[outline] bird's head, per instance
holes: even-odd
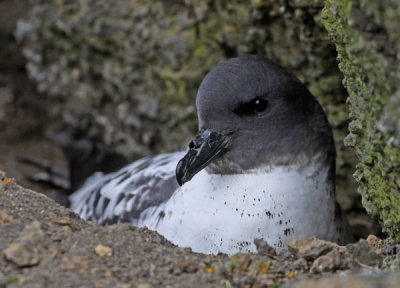
[[[206,75],[199,88],[196,100],[199,124],[199,132],[195,139],[190,142],[188,151],[184,158],[178,163],[176,171],[178,183],[182,185],[189,180],[199,171],[206,167],[209,173],[223,174],[244,173],[252,170],[273,165],[286,165],[304,161],[317,153],[328,153],[334,151],[332,135],[327,119],[322,109],[316,100],[303,84],[292,74],[270,60],[260,56],[249,55],[231,59],[220,64]],[[330,156],[326,161],[333,161]]]

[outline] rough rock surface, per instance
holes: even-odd
[[[176,2],[154,1],[152,5],[145,1],[114,1],[112,5],[106,1],[68,1],[48,2],[34,0],[30,19],[18,23],[16,34],[19,40],[25,42],[25,55],[28,60],[27,68],[31,77],[37,81],[39,90],[56,100],[53,113],[62,113],[65,124],[76,135],[83,135],[116,147],[119,152],[129,157],[155,151],[181,149],[185,139],[195,131],[194,100],[199,83],[206,73],[224,59],[241,54],[252,53],[269,56],[297,74],[323,103],[336,130],[346,127],[345,99],[346,95],[341,85],[341,76],[336,64],[334,47],[329,41],[320,19],[323,1],[252,1],[248,3],[234,3],[230,1],[194,1]]]
[[[258,247],[264,247],[259,254],[212,255],[193,253],[187,248],[176,247],[155,232],[123,224],[101,227],[82,220],[76,214],[43,195],[21,187],[0,170],[0,287],[177,287],[273,287],[295,285],[300,279],[299,285],[324,285],[324,283],[348,283],[352,278],[363,283],[372,277],[385,277],[386,284],[399,278],[397,274],[381,274],[399,270],[400,262],[397,252],[400,248],[392,239],[383,240],[371,236],[368,241],[361,241],[345,247],[314,238],[294,240],[290,245],[293,249],[293,254],[288,252],[278,255],[259,239]],[[338,273],[348,273],[346,278],[333,278],[316,283],[317,279],[330,277]],[[359,274],[370,275],[371,273],[376,276],[360,277]]]
[[[354,176],[359,185],[358,190],[362,196],[364,206],[369,213],[379,219],[385,231],[400,242],[400,92],[399,82],[400,76],[400,3],[395,0],[376,1],[362,0],[348,0],[334,1],[328,0],[323,13],[324,23],[332,40],[336,45],[340,62],[339,66],[344,76],[344,82],[349,94],[348,102],[350,113],[349,135],[345,139],[346,145],[354,147],[359,160]]]
[[[335,275],[335,276],[320,280],[304,280],[293,284],[289,287],[296,288],[337,288],[341,287],[362,288],[379,288],[383,287],[388,288],[398,288],[400,281],[400,273],[386,273],[378,275],[370,276],[364,275],[345,275]]]
[[[309,261],[314,260],[318,257],[325,254],[339,247],[337,245],[327,241],[320,240],[313,238],[309,239],[300,239],[292,241],[288,246],[289,251],[298,258],[303,258]]]
[[[44,233],[41,227],[40,222],[34,221],[26,226],[17,239],[6,248],[3,252],[5,259],[13,263],[19,267],[35,266],[40,262],[40,258],[42,246],[42,240],[44,237]],[[13,221],[10,219],[9,223]]]

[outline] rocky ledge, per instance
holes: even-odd
[[[158,234],[145,228],[138,228],[125,224],[100,227],[81,219],[76,214],[43,195],[19,186],[12,178],[7,178],[4,172],[0,172],[0,287],[138,287],[142,288],[155,286],[170,287],[191,287],[195,286],[226,287],[280,287],[284,286],[299,287],[383,287],[397,287],[400,280],[399,268],[400,258],[396,255],[400,248],[391,238],[383,240],[371,235],[368,239],[344,246],[313,238],[307,239],[298,239],[290,243],[288,252],[279,255],[263,241],[257,242],[259,254],[209,255],[194,253],[188,248],[176,247]]]

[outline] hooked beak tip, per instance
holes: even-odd
[[[217,156],[223,151],[226,144],[227,136],[208,130],[202,130],[191,143],[189,147],[189,151],[187,153],[178,163],[176,169],[176,178],[179,185],[181,186],[192,179],[198,172],[204,168]]]

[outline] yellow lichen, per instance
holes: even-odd
[[[210,273],[214,272],[214,269],[211,267],[206,267],[205,270],[206,272]]]
[[[263,262],[259,261],[257,262],[258,266],[258,273],[261,274],[266,274],[269,270],[271,265],[270,262]]]
[[[295,275],[296,274],[292,271],[290,272],[285,273],[285,276],[291,279],[293,279]]]

